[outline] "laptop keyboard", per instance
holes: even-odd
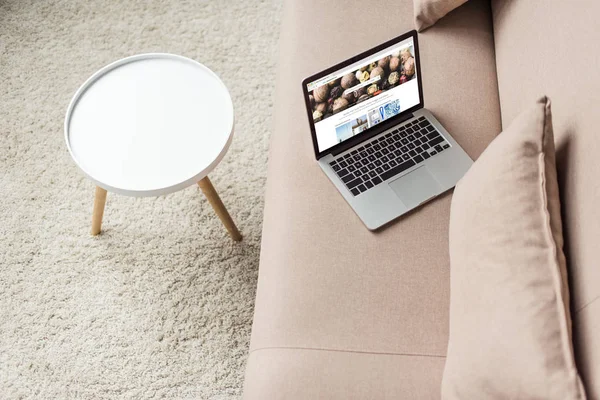
[[[449,148],[449,144],[431,124],[425,117],[420,117],[348,153],[337,158],[330,165],[354,196],[366,191],[394,176]]]

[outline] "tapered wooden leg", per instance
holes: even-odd
[[[95,236],[101,232],[101,228],[102,222],[105,206],[107,194],[106,190],[102,188],[97,186],[95,191],[95,195],[93,211],[92,224],[91,234]]]
[[[238,241],[242,240],[242,236],[235,225],[232,219],[208,177],[207,176],[197,183],[199,186],[211,205],[218,216],[231,236],[233,240]]]

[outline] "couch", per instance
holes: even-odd
[[[300,83],[305,77],[414,28],[412,0],[344,1],[289,0],[285,7],[281,32],[272,139],[270,149],[260,266],[254,321],[244,389],[244,399],[439,399],[448,338],[449,277],[448,230],[451,191],[374,233],[367,230],[322,172],[315,161]],[[598,76],[600,31],[595,20],[600,13],[600,3],[592,0],[565,2],[558,0],[471,0],[419,35],[425,104],[474,160],[522,108],[544,94],[552,98],[566,253],[568,261],[576,361],[590,399],[600,399],[600,262],[595,253],[600,241],[600,111],[600,80]]]

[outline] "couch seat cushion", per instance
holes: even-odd
[[[413,0],[385,0],[373,5],[363,1],[323,2],[312,0],[293,0],[286,3],[281,32],[278,74],[268,174],[259,279],[245,394],[245,399],[312,398],[282,383],[288,375],[301,382],[310,382],[306,374],[319,373],[302,366],[304,360],[318,367],[324,357],[328,362],[326,372],[336,366],[344,371],[347,363],[361,363],[359,356],[339,356],[338,351],[353,354],[371,354],[369,363],[345,374],[336,372],[332,386],[321,391],[322,399],[353,398],[340,395],[333,386],[349,385],[357,390],[373,386],[368,381],[356,378],[378,363],[392,370],[385,380],[379,380],[372,398],[427,398],[439,396],[442,368],[439,358],[445,356],[448,334],[449,275],[448,232],[450,192],[375,233],[368,231],[319,168],[315,160],[301,87],[304,78],[356,54],[413,29]],[[472,157],[476,158],[500,130],[500,119],[489,3],[472,0],[419,36],[425,104]],[[326,352],[315,357],[291,349]],[[265,373],[277,375],[255,381],[267,363]],[[424,375],[417,380],[402,380],[416,373]],[[404,356],[400,361],[388,361],[389,355]]]

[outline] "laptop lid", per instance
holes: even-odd
[[[372,137],[398,123],[416,110],[423,107],[422,83],[418,47],[417,32],[413,30],[312,76],[305,79],[302,84],[315,153],[317,159],[331,153],[335,154]]]

